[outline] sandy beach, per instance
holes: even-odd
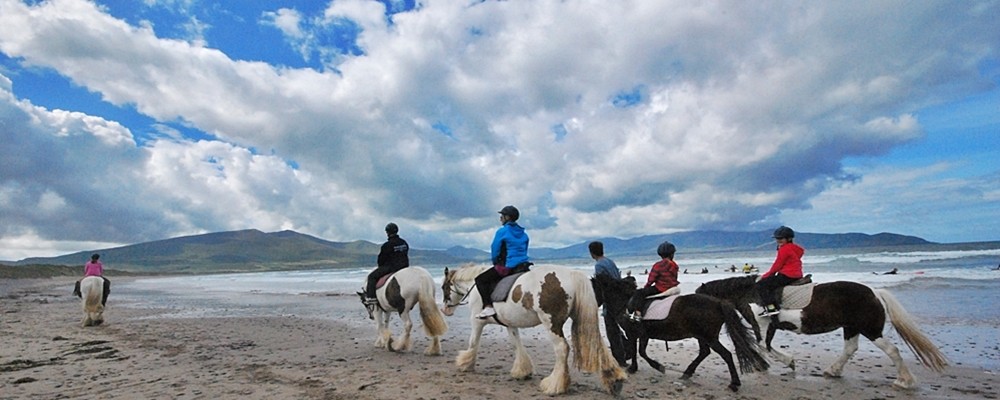
[[[429,342],[416,322],[413,347],[410,353],[392,353],[373,347],[375,329],[352,292],[296,297],[290,301],[306,308],[329,309],[326,317],[285,313],[279,315],[226,317],[169,315],[171,310],[116,304],[114,290],[109,302],[104,326],[81,328],[82,313],[79,299],[71,295],[73,278],[0,280],[0,399],[120,398],[173,399],[470,399],[548,398],[538,391],[538,381],[552,370],[552,347],[537,329],[521,331],[535,364],[535,374],[530,380],[514,381],[508,376],[512,355],[501,327],[487,327],[475,372],[457,372],[453,357],[468,344],[468,310],[449,318],[450,330],[443,338],[443,357],[424,356],[423,349]],[[840,379],[822,378],[822,372],[839,354],[842,343],[839,333],[807,337],[784,333],[774,342],[799,359],[797,372],[776,364],[769,372],[742,375],[743,385],[738,394],[727,390],[728,375],[719,356],[709,356],[691,381],[680,381],[681,370],[694,358],[697,346],[694,340],[671,342],[667,353],[659,340],[651,342],[651,355],[668,366],[663,375],[643,364],[626,384],[620,398],[635,399],[990,399],[1000,398],[1000,385],[994,371],[960,364],[939,375],[918,365],[904,345],[895,340],[919,383],[917,390],[897,390],[891,386],[896,370],[882,353],[865,340]],[[609,399],[596,376],[574,371],[572,384],[564,399]]]

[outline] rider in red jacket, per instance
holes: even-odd
[[[761,305],[765,308],[759,316],[771,316],[779,313],[778,300],[775,295],[778,289],[791,283],[803,277],[803,271],[801,259],[805,251],[801,246],[793,243],[794,231],[786,226],[782,226],[775,230],[773,237],[779,245],[775,262],[756,284]]]

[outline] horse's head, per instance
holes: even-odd
[[[443,300],[443,306],[442,311],[446,316],[450,316],[454,314],[454,310],[464,298],[462,294],[458,293],[455,283],[455,278],[458,270],[450,270],[449,268],[445,268],[442,286]]]
[[[624,279],[617,279],[605,274],[599,274],[591,278],[592,283],[599,305],[603,305],[607,308],[616,310],[619,308],[624,308],[628,300],[636,290],[636,282],[634,277],[628,277]]]
[[[756,296],[756,288],[757,274],[721,279],[707,282],[702,284],[696,289],[696,293],[703,294],[724,299],[742,299],[747,296]]]

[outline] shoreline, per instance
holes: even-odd
[[[375,323],[368,320],[353,294],[333,293],[284,297],[280,315],[241,317],[168,317],[170,308],[137,307],[119,299],[150,296],[123,286],[109,298],[105,326],[82,328],[79,298],[70,296],[75,276],[45,279],[0,280],[0,336],[5,344],[0,351],[0,399],[97,397],[182,398],[435,399],[551,398],[539,392],[537,382],[551,371],[553,353],[545,333],[538,329],[522,329],[522,337],[535,364],[535,375],[528,381],[513,381],[508,374],[512,357],[503,328],[489,325],[484,332],[475,372],[457,372],[453,357],[466,346],[469,332],[467,308],[447,319],[450,329],[443,337],[441,358],[422,355],[428,343],[415,311],[414,345],[409,353],[393,353],[373,347]],[[839,332],[812,336],[784,334],[774,343],[797,358],[797,372],[776,364],[768,372],[741,375],[743,386],[737,394],[726,389],[728,374],[721,359],[713,354],[704,361],[692,379],[683,382],[679,376],[698,350],[694,339],[672,342],[668,353],[656,339],[650,343],[650,355],[666,365],[666,374],[657,373],[640,360],[639,372],[627,380],[620,398],[739,399],[807,398],[1000,399],[995,371],[957,365],[938,375],[917,364],[903,345],[893,338],[918,382],[916,390],[900,390],[890,387],[896,370],[881,352],[865,339],[839,379],[822,378],[822,372],[839,354],[842,342]],[[609,399],[596,376],[573,370],[570,391],[558,399]],[[251,309],[264,303],[258,295],[235,295],[233,301]],[[390,325],[396,335],[401,329],[397,316]],[[128,283],[137,277],[116,277],[115,283]]]

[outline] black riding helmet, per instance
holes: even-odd
[[[773,234],[773,238],[778,239],[789,239],[794,238],[795,234],[791,228],[785,226],[781,226],[775,230]]]
[[[665,241],[658,246],[657,250],[657,254],[662,258],[672,258],[676,251],[676,247],[671,242]]]
[[[391,223],[391,222],[386,225],[385,230],[387,234],[393,234],[393,235],[398,233],[398,226],[394,223]]]
[[[519,212],[517,208],[511,205],[509,205],[502,208],[498,213],[510,217],[512,221],[518,220],[519,216]]]

